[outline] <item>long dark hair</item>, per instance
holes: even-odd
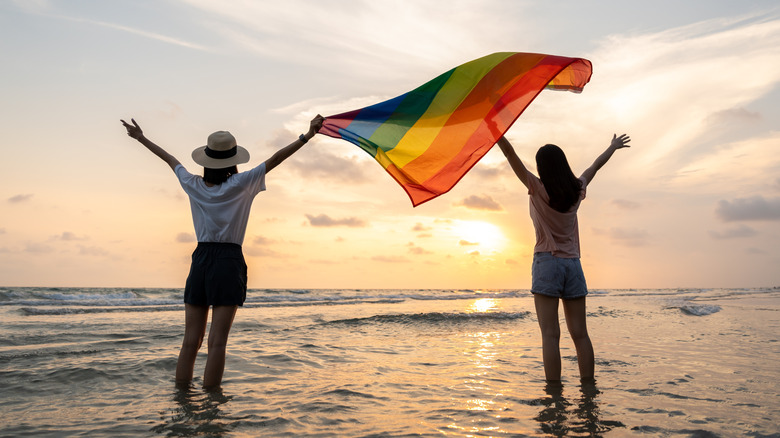
[[[537,169],[541,180],[549,196],[550,200],[549,205],[555,210],[562,213],[566,212],[579,200],[582,183],[573,173],[564,153],[558,146],[551,144],[547,144],[539,149],[536,156]]]
[[[235,166],[224,168],[216,169],[204,167],[204,172],[203,177],[204,181],[211,184],[218,185],[226,181],[232,175],[238,173],[237,166],[233,165]]]

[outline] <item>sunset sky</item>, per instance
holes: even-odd
[[[466,61],[499,51],[534,52],[586,58],[593,61],[594,75],[582,94],[543,91],[506,134],[527,166],[535,171],[534,154],[543,143],[560,144],[578,176],[607,146],[613,134],[629,133],[632,148],[618,151],[596,177],[579,212],[583,263],[590,288],[780,287],[780,8],[775,1],[523,1],[513,0],[305,1],[120,0],[114,1],[0,0],[0,176],[0,286],[183,287],[195,241],[188,201],[169,167],[127,136],[118,119],[135,118],[148,137],[171,152],[193,173],[201,173],[189,156],[215,130],[229,130],[252,155],[248,170],[307,130],[312,116],[337,114],[395,97]],[[525,190],[496,146],[450,192],[414,209],[401,187],[366,153],[345,141],[319,136],[266,177],[267,190],[256,197],[244,244],[251,288],[529,288],[534,237]]]

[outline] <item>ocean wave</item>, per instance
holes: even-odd
[[[678,307],[677,308],[685,314],[695,316],[705,316],[713,314],[719,312],[721,309],[721,307],[717,305],[693,304],[685,304]]]
[[[393,324],[407,325],[412,324],[467,323],[489,321],[512,321],[526,318],[530,316],[530,312],[484,312],[466,313],[462,312],[454,313],[430,312],[432,313],[400,314],[392,314],[376,315],[368,317],[335,320],[323,323],[327,325],[360,325]]]
[[[25,288],[0,289],[0,306],[19,307],[18,311],[25,315],[53,315],[128,312],[149,312],[174,310],[182,306],[183,291],[179,289],[135,289]],[[520,292],[516,290],[482,291],[476,290],[431,290],[415,289],[407,290],[391,289],[387,290],[375,289],[358,290],[354,289],[250,289],[247,293],[246,308],[348,305],[361,304],[396,304],[409,300],[422,301],[514,298],[520,296]]]
[[[19,311],[25,315],[32,316],[55,315],[85,314],[108,313],[152,312],[180,310],[184,308],[183,304],[177,303],[172,305],[149,307],[141,307],[137,306],[129,307],[61,307],[57,308],[45,307],[20,307]]]

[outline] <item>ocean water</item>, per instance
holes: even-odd
[[[562,329],[563,385],[547,386],[543,375],[540,341],[531,295],[525,290],[250,290],[247,304],[238,311],[229,342],[225,376],[220,391],[205,392],[198,377],[188,388],[176,388],[173,377],[183,329],[181,289],[0,288],[0,437],[243,436],[382,437],[421,436],[656,436],[685,437],[780,436],[780,289],[594,290],[588,298],[589,327],[596,354],[596,384],[581,385],[572,343]],[[196,375],[203,373],[205,350],[196,364]]]

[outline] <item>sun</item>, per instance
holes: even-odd
[[[491,223],[483,221],[474,221],[458,220],[453,228],[454,235],[460,239],[461,245],[468,246],[472,246],[476,249],[494,251],[501,249],[505,244],[507,240],[503,233],[499,227]]]

